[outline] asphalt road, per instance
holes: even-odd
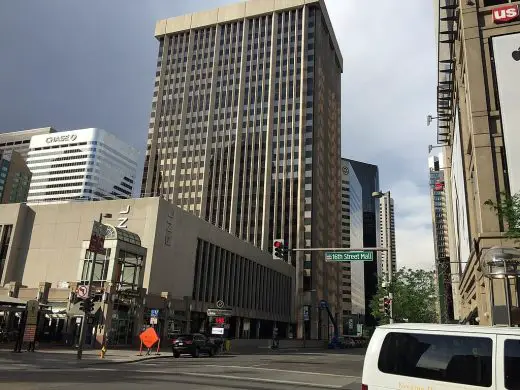
[[[75,366],[70,362],[59,369],[55,364],[49,365],[44,361],[25,363],[21,361],[0,361],[0,389],[21,390],[46,389],[65,389],[142,390],[172,389],[193,390],[267,389],[276,390],[299,389],[360,389],[360,379],[363,361],[363,355],[353,352],[338,352],[290,353],[245,355],[174,359],[170,357],[133,363],[117,364],[102,364],[86,366]]]

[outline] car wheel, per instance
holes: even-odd
[[[192,355],[193,358],[199,358],[200,354],[200,352],[199,348],[196,348],[193,354]]]
[[[216,354],[216,349],[212,348],[209,350],[209,355],[210,357],[214,357]]]
[[[179,358],[180,357],[180,353],[178,352],[174,352],[174,355],[173,353],[174,358]]]

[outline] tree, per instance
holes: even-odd
[[[436,294],[435,275],[434,271],[418,270],[407,268],[402,268],[393,275],[392,282],[387,287],[383,287],[383,280],[379,281],[377,292],[370,304],[371,314],[378,320],[380,324],[388,324],[389,318],[380,312],[380,299],[391,293],[393,294],[393,317],[395,322],[428,323],[438,322],[438,316],[436,308]]]
[[[500,219],[507,224],[506,229],[506,236],[511,238],[520,239],[520,192],[512,196],[505,193],[502,193],[499,201],[496,203],[489,199],[484,204],[491,207],[497,214]]]

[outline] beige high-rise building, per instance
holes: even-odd
[[[283,238],[290,248],[319,247],[336,247],[341,245],[340,164],[340,115],[342,58],[324,2],[319,0],[251,0],[216,9],[163,20],[157,23],[155,35],[159,43],[154,93],[142,187],[142,196],[160,196],[264,250],[271,251],[274,239]],[[339,316],[341,309],[341,273],[338,265],[325,263],[322,253],[299,253],[290,259],[297,272],[298,321],[297,336],[303,335],[303,304],[311,304],[315,309],[321,299],[327,300],[334,315]],[[327,334],[327,314],[317,308],[306,323],[308,336],[324,338]]]
[[[435,22],[438,47],[438,66],[437,111],[436,116],[438,145],[443,146],[445,191],[447,195],[447,211],[451,274],[456,318],[465,323],[486,325],[495,324],[520,324],[520,310],[515,277],[492,281],[484,275],[480,261],[492,246],[515,247],[518,243],[506,237],[507,225],[494,209],[485,204],[488,199],[496,204],[504,194],[511,195],[520,192],[520,161],[518,157],[520,112],[518,105],[520,98],[520,15],[519,1],[497,0],[477,0],[457,2],[446,0],[435,0],[436,18]],[[508,300],[512,306],[507,310]]]
[[[5,152],[14,150],[20,154],[25,161],[28,155],[30,142],[32,137],[36,135],[55,133],[55,129],[51,127],[45,127],[34,129],[24,130],[9,132],[0,133],[0,152],[5,151]]]
[[[394,206],[394,199],[384,196],[379,199],[379,219],[380,223],[379,228],[379,247],[388,248],[388,251],[383,251],[379,253],[380,259],[380,267],[378,271],[378,274],[387,279],[384,280],[391,280],[392,275],[397,271],[396,254],[395,227]]]

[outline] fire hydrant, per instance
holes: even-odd
[[[105,358],[105,356],[107,349],[105,345],[103,345],[100,352],[100,358],[103,359]]]

